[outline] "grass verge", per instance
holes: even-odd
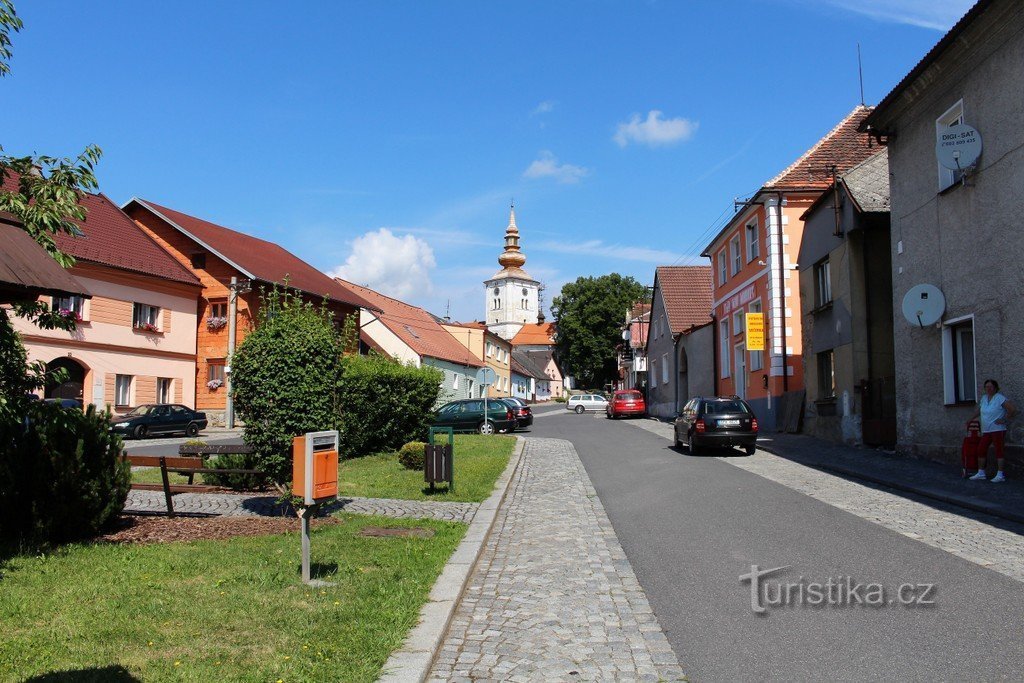
[[[395,453],[374,455],[344,461],[340,467],[339,495],[343,496],[475,502],[482,502],[491,494],[496,480],[505,469],[516,442],[513,436],[456,435],[454,445],[454,490],[448,491],[445,485],[439,486],[432,495],[425,485],[423,471],[405,469],[399,462]]]
[[[54,680],[85,680],[206,681],[374,681],[390,653],[401,645],[432,585],[465,531],[465,525],[425,520],[403,520],[339,514],[344,523],[315,529],[312,541],[314,564],[335,587],[313,589],[300,584],[299,533],[209,541],[138,546],[92,544],[66,546],[48,555],[12,557],[0,567],[1,678],[13,681],[55,672],[67,672]],[[357,531],[367,526],[432,528],[434,537],[360,537]]]

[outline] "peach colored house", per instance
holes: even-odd
[[[91,296],[46,296],[43,300],[80,318],[75,331],[43,330],[20,318],[11,319],[21,335],[31,361],[44,361],[50,369],[63,368],[69,374],[65,383],[45,389],[46,397],[76,398],[99,407],[111,406],[118,413],[138,404],[164,402],[195,406],[196,304],[201,288],[199,279],[182,266],[146,234],[106,196],[86,194],[81,201],[88,212],[87,219],[79,224],[80,236],[61,235],[57,240],[60,249],[75,257],[76,263],[69,272]]]
[[[496,380],[488,389],[487,397],[509,397],[513,395],[511,375],[512,347],[511,343],[490,330],[482,322],[442,324],[443,328],[478,359],[495,372]],[[478,390],[482,393],[482,387]]]

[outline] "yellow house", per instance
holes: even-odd
[[[488,389],[487,397],[512,397],[511,366],[511,342],[488,330],[482,322],[473,323],[458,323],[444,324],[443,326],[450,334],[488,367],[495,371],[496,380]],[[483,396],[483,388],[481,385],[477,390],[480,396]]]

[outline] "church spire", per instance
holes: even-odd
[[[503,268],[520,268],[526,263],[526,256],[521,252],[519,244],[519,231],[516,223],[514,206],[514,202],[510,208],[510,218],[505,234],[505,251],[499,256],[498,261]]]

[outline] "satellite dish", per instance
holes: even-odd
[[[973,166],[981,154],[982,148],[982,140],[979,132],[967,124],[958,124],[937,131],[936,148],[937,159],[943,167],[953,170],[962,170]]]
[[[903,298],[902,307],[903,315],[910,324],[922,327],[933,324],[939,321],[945,311],[945,301],[944,296],[938,287],[928,284],[922,284],[912,287]]]

